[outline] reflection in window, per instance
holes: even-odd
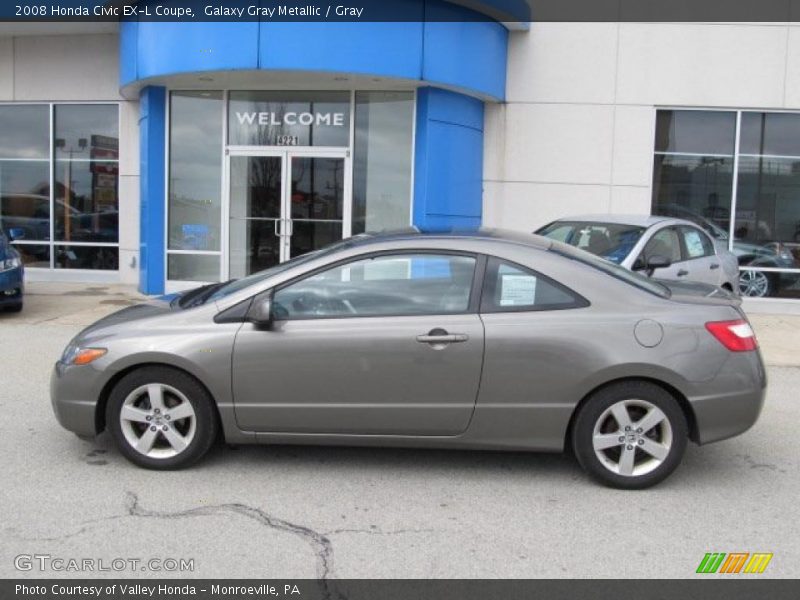
[[[198,92],[173,92],[171,96],[170,121],[169,212],[168,225],[169,249],[181,250],[220,251],[221,189],[222,170],[221,159],[222,119],[222,92]]]
[[[110,270],[117,270],[119,266],[117,247],[99,246],[56,245],[54,258],[55,268],[60,269]]]
[[[168,279],[175,280],[206,282],[212,282],[219,281],[220,275],[220,256],[212,255],[170,254],[168,257]]]
[[[56,160],[55,175],[54,227],[56,241],[117,243],[118,239],[118,162]]]
[[[680,111],[664,110],[657,113],[653,186],[653,213],[696,221],[717,239],[727,239],[731,215],[731,202],[736,125],[736,113],[731,111]]]
[[[56,105],[55,110],[55,150],[56,158],[65,159],[118,160],[118,105],[77,105]]]
[[[0,224],[6,233],[13,227],[24,230],[24,241],[46,241],[50,239],[50,188],[49,161],[26,160],[18,161],[0,160]]]
[[[653,196],[653,213],[690,219],[706,230],[712,237],[726,244],[737,257],[740,265],[749,268],[740,275],[741,294],[754,296],[773,295],[800,297],[800,273],[772,273],[757,270],[763,268],[787,270],[800,268],[800,114],[741,111],[738,169],[734,174],[735,111],[658,111]],[[737,182],[735,199],[733,193],[734,176]]]
[[[49,159],[49,140],[50,134],[48,105],[0,105],[0,158],[30,159],[34,158]]]
[[[405,228],[410,224],[411,194],[411,172],[414,101],[412,92],[357,92],[356,96],[355,141],[353,167],[353,234],[374,231]]]
[[[4,229],[21,228],[25,236],[14,243],[29,267],[114,270],[118,268],[118,249],[93,244],[116,244],[118,240],[118,167],[119,161],[118,106],[114,104],[56,104],[52,105],[0,105],[0,226]],[[50,140],[51,114],[54,135]],[[73,243],[69,245],[53,244],[57,241]],[[51,164],[51,150],[57,160]]]

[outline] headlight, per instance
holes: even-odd
[[[103,348],[83,348],[75,344],[70,343],[65,350],[61,358],[61,362],[68,365],[85,365],[90,363],[103,356],[107,353],[107,349]]]
[[[17,268],[21,266],[21,260],[16,257],[15,258],[11,258],[0,261],[0,272],[1,272]]]

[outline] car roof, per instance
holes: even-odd
[[[614,214],[607,213],[603,214],[592,214],[563,217],[556,220],[556,222],[591,222],[617,224],[639,226],[647,228],[657,224],[669,221],[689,223],[691,222],[680,219],[656,215],[626,214]]]
[[[496,228],[487,228],[436,230],[431,231],[421,230],[415,227],[405,229],[376,232],[370,232],[354,236],[343,241],[343,247],[353,248],[380,243],[396,241],[418,241],[438,239],[485,241],[503,242],[526,246],[541,250],[548,250],[553,244],[553,240],[534,234]]]

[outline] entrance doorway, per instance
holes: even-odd
[[[227,228],[228,258],[223,268],[227,270],[227,279],[240,278],[287,260],[292,257],[312,251],[350,235],[350,162],[347,150],[278,148],[266,149],[230,150],[227,162],[227,177],[229,194]]]

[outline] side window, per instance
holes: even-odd
[[[683,225],[680,229],[684,244],[687,260],[709,256],[713,256],[715,253],[713,245],[711,241],[706,234],[696,228]]]
[[[642,254],[645,262],[654,256],[662,256],[668,258],[673,263],[681,262],[681,247],[677,231],[674,227],[668,227],[656,232],[653,236],[647,243]]]
[[[589,305],[584,299],[556,282],[520,265],[491,257],[488,264],[484,284],[481,306],[482,313],[546,310],[553,310],[583,307]]]
[[[416,254],[379,255],[331,268],[277,290],[273,298],[273,310],[277,319],[303,319],[345,317],[364,317],[462,313],[468,310],[476,262],[475,257],[456,255]]]

